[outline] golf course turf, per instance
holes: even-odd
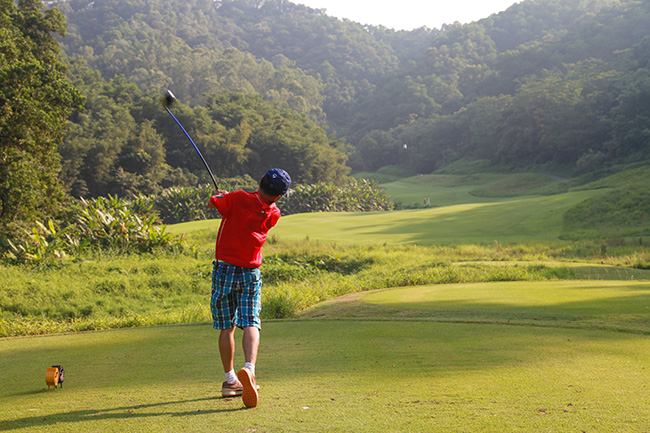
[[[6,380],[0,391],[0,431],[244,431],[277,432],[364,431],[371,426],[373,431],[515,432],[546,431],[648,432],[650,405],[647,399],[647,377],[650,366],[649,324],[650,290],[649,283],[595,282],[572,284],[565,282],[492,283],[417,287],[350,295],[315,306],[297,320],[265,321],[257,375],[261,387],[259,407],[246,411],[239,398],[221,398],[216,332],[207,324],[152,327],[40,337],[3,339],[0,345]],[[47,366],[63,364],[67,374],[63,388],[47,391],[44,378]]]
[[[650,288],[647,249],[639,246],[608,256],[617,244],[562,244],[563,214],[576,203],[597,195],[598,190],[579,190],[548,196],[489,197],[496,188],[483,188],[484,198],[470,202],[475,186],[460,185],[436,190],[424,186],[413,194],[432,196],[432,203],[448,206],[381,213],[300,214],[285,216],[271,234],[264,292],[269,306],[305,305],[287,319],[264,319],[256,372],[260,391],[258,408],[246,409],[239,398],[221,398],[222,371],[217,348],[217,333],[208,322],[0,339],[0,352],[4,373],[0,396],[0,431],[21,432],[362,432],[650,432],[648,377],[650,370]],[[187,320],[203,320],[203,280],[207,284],[217,220],[171,225],[170,233],[187,233],[198,257],[151,257],[152,263],[110,258],[107,270],[90,260],[67,265],[89,279],[83,268],[95,266],[103,279],[90,287],[116,293],[102,302],[132,291],[146,300],[156,299],[172,312],[186,301],[198,309]],[[66,374],[63,388],[48,391],[45,381],[46,368],[62,364]],[[85,300],[86,287],[70,289],[70,299]],[[52,272],[55,284],[63,284],[65,274]],[[36,287],[35,272],[21,287]],[[243,355],[238,345],[236,369],[243,365]],[[176,264],[185,258],[187,269]],[[435,178],[438,183],[456,178]],[[347,295],[317,303],[342,293]]]

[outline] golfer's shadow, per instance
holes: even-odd
[[[181,412],[141,413],[136,412],[139,410],[177,404],[217,400],[223,400],[219,397],[207,397],[195,399],[126,406],[111,409],[85,410],[67,412],[63,412],[56,414],[43,415],[21,418],[13,420],[0,421],[0,431],[4,431],[20,429],[37,426],[44,426],[59,425],[68,423],[91,422],[97,420],[127,419],[157,417],[160,416],[171,416],[176,417],[217,414],[221,413],[234,412],[247,409],[245,407],[218,409],[185,411]]]

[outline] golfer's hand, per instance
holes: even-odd
[[[212,198],[214,197],[219,198],[223,198],[224,195],[227,194],[227,191],[223,190],[219,190],[218,189],[217,194],[213,195],[208,203],[208,207],[211,208],[216,209],[216,205],[213,203]]]

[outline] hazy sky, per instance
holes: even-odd
[[[385,0],[290,0],[294,3],[303,4],[313,8],[326,9],[328,15],[340,18],[346,18],[363,24],[382,25],[389,28],[410,30],[424,26],[431,28],[440,28],[442,24],[450,24],[456,21],[467,23],[485,18],[494,13],[501,12],[519,1],[512,0]]]

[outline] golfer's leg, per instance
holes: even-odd
[[[245,362],[253,364],[256,364],[256,361],[260,339],[260,330],[256,327],[244,327],[243,343],[243,347],[245,358]]]
[[[221,359],[223,365],[224,371],[226,373],[234,369],[234,364],[235,342],[234,337],[235,331],[235,327],[228,329],[224,329],[220,331],[219,340],[219,348]]]
[[[237,374],[239,380],[242,384],[243,388],[242,393],[242,401],[247,408],[256,407],[258,403],[258,392],[259,388],[257,385],[254,372],[254,365],[256,361],[260,335],[259,329],[253,326],[249,326],[244,328],[243,344],[246,362],[245,367],[239,370]]]
[[[246,363],[255,364],[257,356],[260,339],[261,290],[262,282],[259,268],[249,270],[243,275],[244,283],[244,288],[239,299],[238,310],[238,320],[236,324],[244,329],[243,343],[243,347]]]

